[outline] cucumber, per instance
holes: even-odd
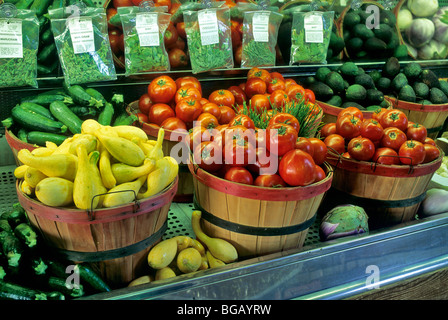
[[[11,115],[15,123],[17,123],[25,129],[32,131],[39,131],[57,133],[65,133],[67,130],[67,126],[60,122],[49,119],[43,116],[31,111],[25,109],[18,106],[14,106],[11,111]]]
[[[32,248],[36,246],[37,242],[37,234],[33,229],[28,223],[21,223],[14,228],[14,233],[18,239],[22,241],[28,248]]]
[[[11,300],[47,300],[47,295],[43,292],[19,285],[14,283],[6,282],[2,280],[0,282],[0,299]]]
[[[79,117],[82,118],[89,117],[94,117],[97,115],[98,111],[97,109],[92,107],[78,106],[74,105],[69,107],[70,110]]]
[[[103,95],[97,90],[89,87],[84,90],[91,96],[97,100],[102,102],[104,105],[107,102]]]
[[[136,115],[132,114],[129,115],[125,113],[122,113],[116,118],[113,124],[113,126],[130,125],[132,125],[138,118]]]
[[[44,47],[38,52],[37,59],[38,63],[45,65],[47,65],[55,59],[57,58],[57,54],[56,56],[57,51],[55,43],[54,42]]]
[[[45,146],[46,142],[49,141],[54,143],[59,146],[66,138],[68,137],[63,135],[55,133],[46,132],[34,131],[30,131],[27,135],[27,139],[28,143],[34,144],[40,146]]]
[[[41,105],[31,102],[24,102],[19,105],[20,107],[36,113],[46,117],[52,120],[56,120],[52,114],[51,113],[49,109]]]
[[[82,106],[93,106],[98,108],[102,106],[102,102],[94,98],[89,94],[86,92],[84,88],[79,85],[71,85],[73,86],[66,87],[66,89],[69,94],[72,98],[74,102]]]
[[[55,101],[59,101],[63,102],[67,104],[73,104],[73,100],[71,97],[64,94],[52,94],[43,93],[36,95],[22,98],[20,103],[27,102],[32,102],[41,105],[45,107],[49,106],[51,102]]]
[[[108,126],[111,125],[113,116],[114,114],[114,108],[112,104],[108,102],[106,102],[104,108],[101,112],[98,117],[98,122],[102,125]]]
[[[44,64],[37,63],[37,71],[39,75],[47,75],[53,73],[56,69],[58,65],[59,62],[55,60],[50,66],[42,65]]]
[[[75,268],[77,268],[79,272],[80,278],[85,281],[90,286],[98,291],[103,292],[108,292],[112,290],[95,271],[93,271],[90,267],[83,263],[78,263]]]
[[[65,7],[66,5],[66,1],[64,0],[53,0],[52,4],[51,5],[51,9],[55,9]]]
[[[78,298],[84,295],[84,289],[82,285],[78,284],[77,286],[73,285],[73,289],[67,286],[65,278],[61,278],[53,276],[48,277],[48,287],[53,290],[60,292],[65,295],[74,298]]]
[[[25,129],[21,128],[20,128],[17,133],[17,138],[22,141],[26,143],[28,143],[27,136],[28,133],[27,133]]]
[[[40,36],[40,39],[44,45],[50,45],[54,39],[53,34],[51,28],[47,28]]]
[[[0,242],[2,247],[2,251],[6,258],[9,266],[14,267],[18,267],[20,263],[24,250],[22,245],[18,238],[11,232],[3,231],[0,234]]]
[[[50,104],[50,110],[53,116],[60,121],[65,124],[72,134],[77,134],[81,133],[82,120],[74,113],[71,111],[65,103],[59,101],[55,101]]]

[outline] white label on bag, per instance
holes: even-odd
[[[136,28],[140,43],[140,46],[159,46],[160,44],[159,32],[158,19],[158,13],[151,13],[143,12],[141,13],[137,13],[136,18]]]
[[[201,36],[201,45],[208,45],[220,43],[219,42],[218,23],[217,18],[216,11],[203,10],[198,12],[198,18],[199,28]]]
[[[23,58],[22,28],[22,21],[19,19],[0,19],[0,58]]]
[[[253,14],[252,21],[253,33],[253,37],[256,42],[268,42],[269,40],[269,20],[270,12],[257,12]]]
[[[305,17],[304,21],[305,35],[305,42],[310,43],[323,43],[323,23],[322,16],[313,14]]]
[[[74,52],[76,54],[95,51],[94,36],[92,23],[92,19],[89,17],[71,17],[67,19],[67,20],[73,46]]]

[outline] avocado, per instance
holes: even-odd
[[[309,77],[306,77],[303,81],[304,86],[307,87],[316,81],[316,78],[312,76],[307,76]]]
[[[341,108],[354,107],[355,107],[361,110],[366,110],[366,108],[358,103],[356,102],[351,101],[348,101],[344,102],[341,106]]]
[[[390,79],[393,79],[400,71],[401,70],[399,60],[395,57],[391,57],[389,58],[388,58],[384,66],[383,65],[382,73],[383,77],[386,77]]]
[[[352,29],[353,27],[361,22],[361,18],[356,12],[352,11],[348,12],[347,12],[344,18],[343,25],[344,28]]]
[[[422,71],[421,65],[415,62],[410,62],[403,68],[403,72],[409,80],[413,80],[417,79],[420,75]]]
[[[439,80],[440,89],[441,89],[444,94],[448,96],[448,82],[445,80]]]
[[[391,83],[391,89],[396,92],[400,92],[401,88],[408,84],[408,80],[406,76],[402,73],[401,72],[395,76]]]
[[[372,14],[365,11],[367,10],[363,9],[358,12],[358,13],[360,17],[360,23],[365,24],[367,19],[371,16],[371,15]]]
[[[388,93],[390,91],[391,81],[390,79],[385,77],[381,77],[376,83],[376,88],[384,93]]]
[[[366,93],[367,95],[366,89],[362,86],[358,84],[354,84],[350,86],[349,86],[346,91],[346,99],[353,102],[362,102],[366,97]]]
[[[438,78],[436,74],[432,71],[428,69],[426,69],[422,71],[420,75],[420,80],[427,85],[428,85],[429,88],[438,88],[440,87],[440,83]]]
[[[351,38],[346,41],[346,47],[349,52],[358,52],[363,46],[364,42],[361,38],[355,37]]]
[[[344,39],[340,37],[334,32],[332,32],[330,37],[329,48],[330,49],[332,49],[332,56],[335,56],[339,54],[344,49],[345,45]]]
[[[344,80],[342,76],[338,72],[332,71],[333,72],[328,73],[326,77],[324,82],[332,89],[334,93],[338,93],[344,90],[345,89],[344,84]]]
[[[384,96],[382,92],[376,89],[367,89],[366,92],[366,99],[368,104],[381,104],[384,99]]]
[[[373,70],[368,73],[372,79],[375,83],[381,78],[381,72],[377,70]]]
[[[331,72],[333,71],[327,67],[319,67],[316,71],[315,78],[319,81],[324,82],[327,75]]]
[[[349,62],[344,62],[340,67],[339,69],[342,76],[356,77],[359,73],[359,70],[357,65],[353,62],[347,61]]]
[[[394,31],[393,30],[388,24],[380,23],[378,26],[378,28],[374,28],[373,31],[375,35],[375,37],[379,39],[385,41],[383,42],[388,43],[391,39],[393,35]]]
[[[386,10],[381,10],[380,13],[380,24],[386,24],[393,28],[394,28],[397,22],[396,16],[395,15],[392,11]]]
[[[413,84],[413,88],[417,97],[421,99],[425,99],[428,97],[429,93],[429,87],[425,84],[422,82],[416,82]]]
[[[379,105],[383,108],[387,108],[386,109],[390,107],[390,104],[388,100],[384,99],[382,103]]]
[[[334,95],[332,98],[325,102],[328,104],[332,106],[339,107],[341,106],[343,101],[341,97],[337,95]]]
[[[430,105],[434,104],[430,101],[425,99],[421,100],[418,100],[416,103],[423,105]]]
[[[408,49],[406,45],[404,44],[400,44],[394,51],[393,56],[400,60],[400,59],[404,59],[408,57]]]
[[[364,24],[358,24],[353,27],[352,32],[354,37],[358,37],[362,39],[363,40],[367,40],[374,37],[375,36],[373,31],[370,29]]]
[[[333,95],[334,93],[332,89],[327,85],[321,81],[317,81],[313,83],[307,88],[313,91],[316,97],[316,100],[322,101],[326,101],[330,99]]]
[[[375,84],[373,80],[370,75],[363,73],[364,74],[359,74],[359,75],[355,77],[354,83],[362,86],[366,89],[371,89],[375,88]]]
[[[380,105],[372,105],[370,106],[369,106],[365,109],[368,111],[375,111],[382,108],[381,107]]]
[[[406,84],[408,85],[404,85],[399,92],[398,97],[399,100],[401,100],[409,102],[414,102],[416,101],[416,97],[415,93],[413,89],[410,85]]]
[[[443,104],[448,103],[448,99],[444,92],[443,91],[435,87],[434,87],[430,89],[429,98],[430,101],[434,104]]]
[[[391,37],[391,38],[387,44],[387,49],[391,52],[389,53],[393,53],[395,50],[400,44],[400,40],[397,34],[395,33],[393,33]]]
[[[364,46],[365,50],[369,51],[374,56],[378,56],[378,54],[383,55],[385,50],[387,49],[387,43],[382,40],[378,38],[374,37],[367,39],[364,44]]]

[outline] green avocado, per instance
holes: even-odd
[[[359,74],[359,70],[357,65],[353,62],[347,61],[349,62],[345,62],[340,66],[339,70],[343,76],[354,77],[355,77]]]
[[[406,76],[402,73],[400,71],[394,78],[391,83],[391,89],[395,91],[396,92],[400,92],[401,88],[408,84],[408,80]]]
[[[415,92],[411,86],[407,84],[408,85],[404,85],[399,92],[398,97],[399,100],[401,100],[409,102],[414,102],[416,101],[416,97]]]
[[[434,87],[430,89],[429,100],[434,104],[443,104],[448,103],[448,99],[444,92],[443,91],[435,87]]]
[[[401,69],[399,61],[396,57],[392,57],[388,58],[384,66],[383,65],[382,73],[383,77],[386,77],[392,79],[399,73]]]
[[[367,40],[374,37],[375,36],[373,31],[370,29],[364,24],[358,24],[354,26],[352,31],[354,37],[358,37],[362,39],[363,40]]]
[[[414,62],[410,62],[403,68],[403,72],[409,80],[413,80],[418,78],[420,75],[422,71],[422,69],[419,63]]]
[[[354,83],[362,86],[367,89],[371,89],[375,88],[375,84],[371,76],[367,74],[363,73],[364,74],[359,74],[359,75],[355,77]]]
[[[361,102],[366,99],[366,93],[367,95],[366,89],[362,86],[358,84],[354,84],[350,86],[349,86],[346,91],[346,99],[350,101],[357,102]]]
[[[417,97],[421,99],[426,99],[429,95],[429,87],[425,84],[422,82],[416,82],[413,84],[413,88]]]
[[[333,71],[329,73],[328,73],[325,79],[325,84],[326,84],[332,89],[334,93],[338,93],[343,91],[345,88],[344,84],[344,80],[342,76],[337,72]]]

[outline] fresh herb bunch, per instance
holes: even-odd
[[[242,57],[242,67],[267,66],[271,66],[275,65],[276,58],[275,46],[273,51],[271,47],[268,43],[262,42],[258,42],[253,39],[251,39],[248,43],[243,46]]]
[[[23,58],[8,58],[0,59],[0,74],[2,75],[0,78],[0,87],[26,86],[30,86],[37,87],[37,82],[36,78],[37,74],[37,49],[30,49],[23,47]]]

